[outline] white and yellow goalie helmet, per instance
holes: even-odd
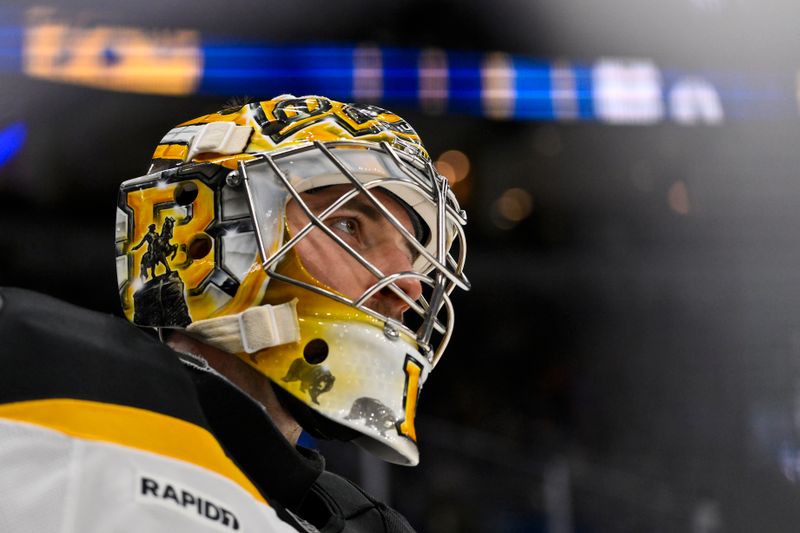
[[[456,288],[470,288],[463,271],[466,252],[463,229],[467,219],[444,178],[436,172],[416,132],[401,117],[374,106],[341,103],[317,96],[297,98],[286,95],[271,100],[251,103],[188,121],[170,130],[156,148],[149,174],[122,183],[118,202],[116,232],[117,273],[121,300],[126,317],[139,326],[183,329],[189,335],[240,357],[318,416],[356,435],[356,442],[388,462],[413,465],[419,462],[414,421],[419,391],[444,351],[452,332],[454,317],[450,294]],[[342,205],[361,194],[407,241],[414,254],[410,270],[384,273],[325,225]],[[323,232],[373,275],[375,281],[358,297],[347,296],[312,276],[296,247],[313,232]],[[403,300],[408,310],[401,321],[369,307],[370,299],[383,290]],[[302,193],[335,185],[344,193],[320,213],[306,207]],[[292,230],[287,220],[287,205],[294,201],[309,217],[306,226]],[[399,201],[415,223],[413,232],[403,225],[385,204],[386,197]],[[403,280],[413,280],[423,290],[412,297],[403,291]]]

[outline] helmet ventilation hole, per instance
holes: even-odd
[[[198,188],[196,184],[192,182],[187,182],[179,184],[174,193],[174,199],[177,204],[183,206],[189,205],[198,197]]]
[[[199,233],[192,237],[192,238],[188,245],[188,250],[187,255],[193,260],[198,260],[208,255],[212,248],[212,240],[210,236],[204,233]]]
[[[306,361],[311,364],[320,364],[327,358],[329,350],[327,342],[321,339],[313,339],[305,346],[303,354]]]

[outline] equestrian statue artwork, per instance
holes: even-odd
[[[166,217],[161,230],[160,234],[155,231],[156,225],[150,224],[147,232],[139,243],[131,249],[135,251],[147,242],[148,248],[141,259],[141,270],[140,274],[143,280],[147,280],[147,271],[150,270],[150,275],[151,279],[156,279],[156,268],[159,264],[163,264],[166,270],[165,275],[171,272],[166,256],[170,256],[170,260],[173,260],[178,250],[178,246],[170,243],[173,235],[174,221],[173,217]]]

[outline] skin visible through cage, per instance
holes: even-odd
[[[359,194],[338,209],[325,220],[325,224],[343,240],[385,275],[411,271],[416,252],[407,240],[377,209],[365,195]],[[354,300],[359,297],[376,282],[375,276],[364,266],[334,240],[316,227],[296,244],[297,253],[308,272],[319,281],[343,295]],[[399,321],[409,305],[388,289],[383,289],[374,295],[366,303],[366,307]],[[301,193],[301,197],[313,213],[318,214],[352,188],[350,185],[335,185],[311,192]],[[393,197],[380,190],[376,190],[372,193],[412,235],[414,228],[407,210]],[[296,233],[310,222],[296,202],[290,201],[287,207],[287,218],[291,232]],[[409,278],[400,278],[394,283],[413,300],[418,299],[422,291],[420,281]]]

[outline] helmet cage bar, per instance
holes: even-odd
[[[420,179],[419,175],[408,168],[408,163],[401,160],[397,153],[387,141],[380,141],[379,145],[394,161],[398,168],[412,180],[420,184],[420,186],[431,196],[435,193],[434,186],[426,180]],[[412,159],[411,164],[416,167],[419,167],[419,162]],[[417,168],[418,171],[423,171],[423,168]],[[333,147],[335,144],[328,143]]]
[[[267,154],[256,154],[256,160],[264,160],[309,219],[308,223],[272,254],[268,254],[259,222],[255,224],[259,248],[264,262],[263,267],[271,277],[312,291],[358,309],[375,318],[402,330],[415,339],[431,363],[436,364],[450,339],[454,320],[453,306],[448,296],[456,286],[469,290],[469,282],[463,273],[466,248],[462,226],[464,219],[450,190],[445,179],[438,175],[432,165],[427,164],[429,183],[406,167],[415,160],[398,153],[385,142],[379,143],[344,141],[325,143],[315,143]],[[428,263],[427,268],[436,271],[435,277],[415,271],[399,272],[386,276],[323,222],[344,204],[362,192],[376,208]],[[285,276],[273,270],[276,264],[314,228],[318,227],[379,280],[353,301],[333,291]],[[275,160],[297,153],[313,150],[318,149],[354,187],[336,200],[318,215],[312,212]],[[432,201],[437,200],[436,257],[406,229],[403,225],[370,190],[388,181],[411,188],[417,188]],[[384,178],[362,183],[329,148],[345,145],[362,147],[388,154],[410,180]],[[364,304],[383,288],[388,288],[405,302],[424,321],[416,332],[397,320],[370,309]],[[395,283],[402,278],[416,279],[432,289],[430,305],[423,294],[415,301]],[[239,162],[239,169],[244,181],[250,209],[255,218],[258,211],[247,170],[255,162],[251,160]],[[450,220],[453,234],[453,241],[459,240],[458,259],[447,253],[446,220]],[[434,353],[430,341],[434,330],[442,336]],[[447,316],[444,323],[437,317],[443,310]]]
[[[458,242],[459,246],[458,257],[458,261],[453,257],[451,253],[448,253],[446,259],[448,265],[455,270],[458,271],[468,286],[471,286],[465,274],[459,269],[465,264],[466,254],[466,240],[464,233],[463,226],[466,222],[465,218],[461,217],[456,217],[461,223],[454,225],[457,234],[453,239],[453,243]],[[445,289],[446,305],[451,306],[449,296],[455,288],[455,284],[450,282]],[[420,303],[427,309],[431,307],[423,295],[420,298]],[[452,190],[448,188],[442,193],[449,197],[453,195]],[[449,214],[454,211],[448,204]],[[439,326],[438,322],[434,326],[439,332]],[[435,170],[431,164],[430,169]],[[446,185],[446,179],[442,178]],[[441,201],[438,205],[442,205]]]
[[[453,238],[453,242],[459,242],[459,249],[458,260],[454,259],[451,254],[447,254],[447,265],[460,274],[461,279],[463,280],[466,287],[459,285],[460,288],[469,290],[471,284],[466,276],[463,272],[463,267],[466,260],[466,239],[464,233],[463,227],[466,223],[466,212],[460,209],[456,209],[457,201],[447,179],[440,175],[432,163],[428,161],[426,166],[431,176],[437,176],[442,184],[446,187],[445,199],[436,205],[445,205],[448,216],[453,218],[457,223],[453,225],[457,235]],[[402,162],[397,154],[385,140],[379,143],[392,158],[400,169],[405,173],[416,180],[416,175],[407,169],[407,165]],[[453,284],[448,286],[447,294],[450,294],[454,288]],[[447,267],[443,271],[448,272]]]
[[[387,282],[379,283],[380,287],[370,289],[355,303],[360,304],[381,288],[387,286],[419,314],[424,318],[425,323],[422,329],[423,333],[419,340],[427,344],[434,326],[438,326],[437,331],[441,332],[441,325],[435,317],[441,304],[441,297],[436,295],[441,294],[444,288],[444,281],[441,277],[441,272],[437,270],[437,281],[434,287],[434,297],[431,302],[436,302],[432,308],[428,306],[421,312],[407,295],[392,282],[403,275],[396,275]],[[381,212],[403,236],[407,241],[412,242],[418,250],[418,242],[380,201],[369,191],[370,187],[366,187],[352,175],[349,169],[320,142],[314,142],[318,149],[332,161],[343,175],[347,176],[357,189],[365,194],[376,208]],[[438,180],[438,191],[437,242],[439,260],[433,263],[440,269],[446,255],[446,237],[444,220],[447,195],[447,182],[433,172],[434,180]],[[320,225],[321,229],[349,251],[357,259],[369,268],[369,263],[324,225]],[[370,268],[371,273],[379,279],[387,279],[378,268],[374,271]],[[304,208],[308,217],[312,217],[310,210]],[[428,166],[429,170],[433,170],[433,166]],[[385,144],[384,148],[392,149]],[[276,168],[274,164],[273,169],[280,172]],[[303,201],[298,198],[299,203]]]
[[[425,343],[417,338],[417,333],[404,324],[390,317],[384,315],[337,293],[284,275],[274,270],[267,271],[273,278],[305,289],[330,298],[340,303],[354,307],[376,319],[383,321],[401,330],[409,336],[416,339],[421,352],[427,354],[428,361],[435,367],[448,344],[452,334],[454,323],[454,310],[452,302],[447,294],[443,298],[443,305],[446,311],[447,321],[446,325],[442,326],[442,339],[438,343],[437,348],[434,353],[430,343]],[[423,281],[430,286],[434,283],[429,277],[425,277]],[[437,319],[437,325],[442,325]]]
[[[385,141],[381,141],[380,145],[390,156],[394,160],[396,164],[403,172],[416,181],[419,181],[419,177],[408,169],[407,165],[402,162],[396,151],[392,149],[390,145]],[[463,211],[459,209],[455,209],[452,204],[457,204],[451,190],[448,190],[449,194],[447,200],[449,201],[445,203],[449,215],[453,217],[461,226],[467,223]],[[426,168],[431,176],[439,176],[442,181],[448,181],[440,175],[432,164],[428,162]],[[423,186],[432,196],[435,191],[426,182]]]
[[[394,161],[398,168],[412,181],[418,185],[432,198],[436,193],[430,179],[431,176],[440,176],[441,180],[448,181],[436,171],[431,162],[423,163],[418,158],[396,150],[386,141],[377,142],[358,140],[340,140],[338,141],[324,141],[325,146],[329,148],[335,148],[343,146],[352,147],[359,147],[376,151],[389,155]],[[313,142],[307,144],[283,148],[266,153],[253,154],[259,157],[270,157],[278,159],[292,153],[301,153],[317,148]],[[460,225],[466,225],[466,212],[457,207],[458,203],[451,189],[448,189],[447,213]],[[421,178],[420,173],[427,175],[428,179]],[[412,171],[409,167],[415,168],[416,172]]]
[[[423,317],[427,312],[427,307],[421,305],[409,297],[405,292],[394,284],[395,280],[405,276],[425,280],[430,279],[423,274],[411,271],[386,276],[336,235],[324,224],[316,223],[317,218],[320,222],[325,219],[342,205],[361,192],[357,189],[353,189],[339,198],[319,215],[315,215],[307,208],[307,204],[298,196],[295,199],[307,215],[312,220],[272,255],[269,260],[264,262],[263,268],[268,272],[273,272],[272,267],[284,257],[286,253],[314,228],[318,227],[347,251],[352,256],[365,266],[379,280],[390,279],[388,283],[382,281],[368,289],[356,303],[347,299],[346,303],[353,305],[359,304],[386,285],[418,314]],[[437,320],[437,331],[443,333],[444,326]],[[381,179],[367,184],[371,187],[379,186]],[[258,246],[263,251],[265,246]]]
[[[318,219],[322,221],[326,219],[348,201],[359,194],[360,190],[354,189],[344,194],[324,210],[318,215],[314,215],[300,197],[281,170],[269,158],[264,157],[274,171],[282,180],[285,186],[298,204],[304,211],[311,222],[302,228],[288,241],[278,249],[274,255],[270,256],[265,253],[261,256],[264,261],[263,267],[267,270],[271,268],[282,258],[286,251],[291,248],[311,230],[315,227],[320,227],[324,230],[328,228],[325,225],[319,226],[313,222]],[[377,186],[383,180],[378,180],[368,183],[369,186]],[[243,169],[245,179],[249,184],[249,180],[246,176],[246,170],[244,163],[240,163]],[[380,272],[375,269],[378,273],[373,272],[374,275],[378,276]],[[351,255],[358,254],[353,249]],[[341,243],[347,248],[350,248],[345,243]],[[335,239],[335,236],[330,236]]]
[[[401,330],[407,335],[415,339],[422,353],[427,353],[428,361],[435,367],[450,340],[455,322],[455,315],[452,302],[448,296],[444,296],[444,306],[447,317],[447,323],[443,326],[438,319],[436,329],[442,336],[434,354],[430,342],[424,342],[418,338],[418,333],[399,321],[378,312],[332,291],[298,280],[270,269],[269,275],[276,279],[328,297],[340,303],[354,307],[374,318]],[[427,276],[423,281],[431,287],[435,282]]]
[[[357,300],[353,301],[353,305],[360,307],[373,296],[382,289],[386,287],[393,288],[396,280],[404,278],[412,278],[433,286],[434,290],[439,286],[435,283],[431,284],[431,277],[422,274],[411,272],[402,272],[383,277],[364,292]],[[430,307],[423,300],[422,305],[411,299],[406,295],[406,303],[409,303],[413,311],[414,311],[422,317],[427,317],[430,313]],[[445,328],[438,319],[434,318],[434,322],[437,332],[444,334]]]
[[[306,151],[310,148],[317,147],[327,156],[358,190],[345,195],[318,215],[314,215],[307,207],[286,175],[277,165],[273,159],[272,154],[258,154],[259,158],[264,159],[281,180],[292,196],[302,208],[311,221],[318,220],[325,220],[328,216],[360,191],[366,195],[377,209],[381,212],[415,249],[422,256],[429,262],[431,267],[440,271],[459,287],[465,290],[469,290],[469,283],[464,276],[462,271],[465,258],[465,249],[462,248],[457,266],[454,270],[458,276],[449,271],[448,267],[449,261],[439,260],[432,255],[423,244],[412,235],[405,228],[368,189],[384,183],[387,179],[381,179],[363,184],[321,143],[316,143],[292,150],[283,151],[280,155],[285,156],[294,151]],[[261,256],[265,261],[264,268],[270,268],[279,258],[265,253]],[[332,234],[326,226],[320,223],[319,227],[348,250],[349,246]],[[311,228],[306,226],[296,237],[285,244],[287,248],[305,235]],[[464,242],[463,231],[460,224],[453,224],[457,229],[456,233],[462,243]],[[383,277],[382,273],[377,269],[364,264],[376,277]],[[440,221],[439,228],[445,227],[441,211],[437,217]],[[245,178],[247,163],[241,162],[240,167]],[[375,143],[358,143],[374,149]],[[359,259],[358,253],[353,250],[350,254]],[[338,145],[353,143],[338,142]],[[397,293],[399,297],[403,298],[403,294]],[[440,182],[447,182],[440,177]],[[251,195],[250,187],[247,194]],[[283,247],[277,252],[283,252]],[[438,206],[443,205],[440,200]],[[262,252],[266,251],[262,245]],[[255,207],[251,201],[251,207]]]
[[[316,227],[323,231],[326,235],[335,241],[351,255],[356,259],[376,277],[380,279],[386,277],[383,273],[337,235],[328,227],[309,209],[307,205],[301,198],[295,189],[289,185],[288,180],[284,183],[291,187],[291,195],[302,209],[310,221],[302,230],[304,236]],[[358,191],[353,190],[350,195],[348,192],[339,199],[347,197],[348,199],[357,195]],[[300,239],[293,239],[294,242],[291,247],[293,247]]]
[[[422,188],[426,195],[434,196],[434,188],[429,179],[425,174],[428,170],[427,166],[415,157],[402,153],[398,153],[390,144],[384,141],[379,142],[358,140],[340,140],[324,141],[324,145],[329,148],[347,147],[351,148],[356,147],[380,152],[389,155],[401,171],[413,182]],[[291,154],[298,154],[319,148],[315,141],[309,141],[304,144],[277,149],[272,151],[252,154],[257,157],[267,157],[279,159]],[[416,171],[409,170],[409,166],[413,167]],[[454,210],[454,216],[458,216]]]
[[[461,288],[465,290],[469,288],[459,277],[448,271],[445,259],[445,222],[444,207],[447,203],[442,199],[441,190],[447,187],[440,182],[439,193],[437,205],[439,209],[437,219],[438,257],[434,257],[423,244],[419,242],[375,196],[352,173],[323,143],[317,141],[313,142],[337,167],[351,182],[357,188],[367,196],[371,202],[390,222],[415,249],[439,271],[443,271],[451,281],[455,283]],[[433,182],[437,180],[438,174],[433,173]],[[384,179],[378,182],[382,183],[388,180]],[[392,150],[388,145],[387,149]]]
[[[428,309],[428,313],[424,314],[424,321],[420,329],[422,332],[421,337],[426,340],[430,339],[436,320],[436,315],[441,308],[445,294],[445,285],[441,274],[437,272],[436,275],[436,281],[434,285],[434,289]]]
[[[423,338],[429,339],[432,333],[435,318],[443,302],[445,286],[441,271],[437,270],[436,274],[436,282],[429,307],[429,313],[425,315],[425,320],[421,328]],[[437,240],[438,256],[446,261],[445,257],[444,226],[444,214],[447,196],[448,184],[446,180],[442,180],[441,185],[438,189],[438,199],[437,206],[439,212],[437,218]]]
[[[337,235],[332,230],[322,223],[324,219],[353,197],[360,193],[362,189],[354,189],[343,195],[319,215],[315,215],[292,186],[291,193],[311,221],[305,226],[270,258],[270,268],[267,272],[274,272],[271,267],[284,256],[287,251],[292,248],[307,234],[316,226],[344,249],[375,276],[379,280],[368,289],[356,301],[345,299],[345,303],[364,309],[363,303],[381,289],[387,287],[402,299],[413,310],[422,317],[429,316],[430,312],[426,306],[422,306],[408,296],[403,290],[396,286],[395,281],[402,278],[412,278],[427,282],[431,281],[429,276],[412,271],[401,272],[387,276]],[[363,189],[378,206],[385,209],[378,199],[369,193],[367,189],[379,186],[385,180],[377,180],[367,183],[368,187]],[[387,322],[398,323],[389,317],[380,314],[376,316]],[[436,320],[437,331],[444,334],[443,327],[440,321]],[[429,338],[417,339],[424,344],[428,344]],[[405,239],[415,239],[407,231]],[[398,225],[402,228],[401,224],[395,219]],[[416,333],[411,336],[418,337]],[[284,183],[288,186],[287,179]]]
[[[322,220],[326,219],[348,201],[357,195],[358,191],[352,190],[343,195],[324,210],[320,214],[316,216],[308,209],[306,204],[292,188],[291,190],[293,198],[304,211],[312,222],[303,227],[276,251],[274,255],[264,260],[263,268],[270,269],[283,258],[285,252],[294,247],[298,241],[305,237],[316,226],[312,221],[316,218]]]

